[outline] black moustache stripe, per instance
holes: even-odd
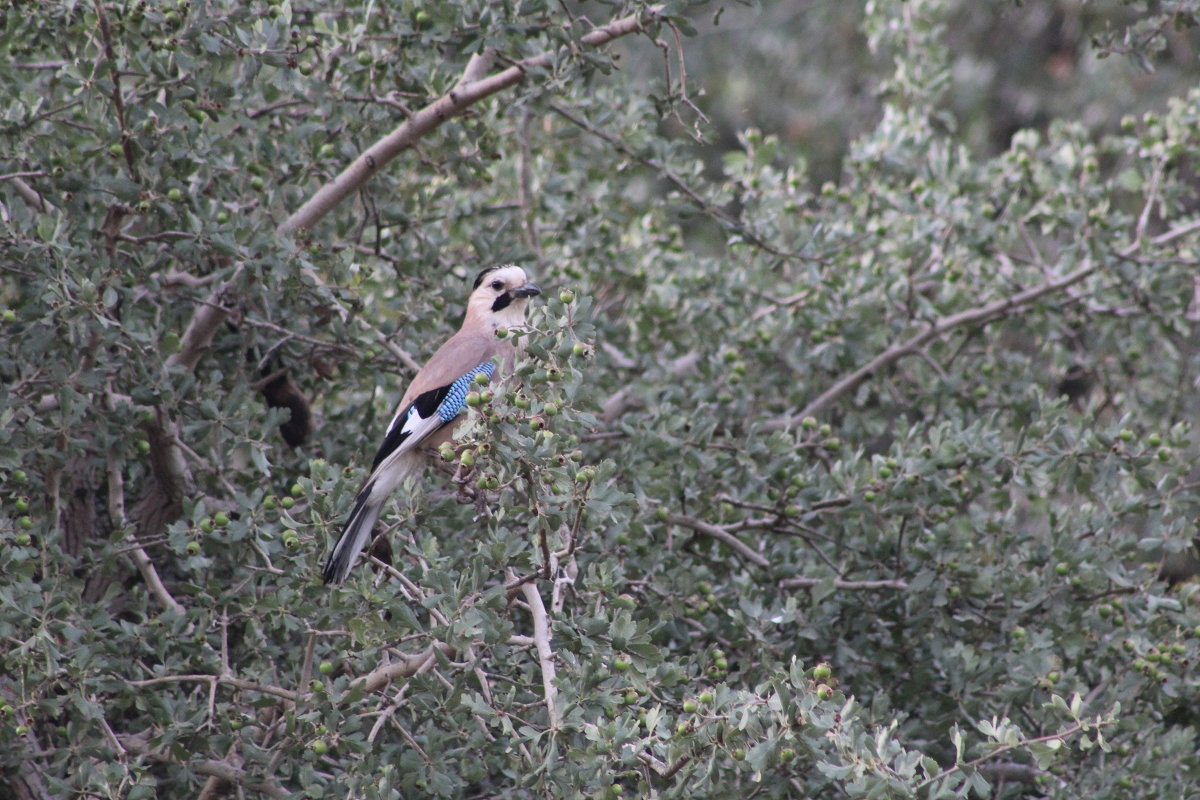
[[[492,306],[492,311],[497,312],[509,306],[513,299],[509,292],[506,292],[498,296],[495,300]]]

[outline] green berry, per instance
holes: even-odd
[[[1121,440],[1126,442],[1131,441],[1134,437],[1134,432],[1128,429],[1122,429],[1118,435]]]
[[[311,745],[313,752],[318,756],[325,756],[329,751],[329,745],[323,740],[316,740]]]
[[[109,153],[114,157],[119,157],[123,155],[123,148],[121,144],[117,143],[112,143],[109,148]]]
[[[636,703],[639,697],[638,691],[631,689],[624,694],[623,700],[626,705],[632,705]]]
[[[782,748],[779,753],[779,758],[781,762],[787,762],[793,760],[795,756],[795,750],[791,748]]]
[[[201,553],[202,547],[200,543],[194,540],[188,542],[186,546],[186,552],[190,555],[198,555]]]
[[[573,291],[569,289],[560,290],[559,298],[564,304],[571,303],[575,299],[575,295]]]
[[[257,192],[263,191],[265,187],[265,181],[260,176],[252,176],[249,182],[251,189]]]
[[[559,412],[558,404],[551,402],[544,404],[543,413],[547,416],[556,416]]]
[[[263,503],[263,508],[267,510],[272,510],[276,508],[278,504],[276,497],[273,495],[269,495],[264,498]]]
[[[823,700],[827,700],[831,698],[833,694],[832,688],[826,684],[819,684],[816,689],[816,692],[819,699]]]
[[[474,383],[481,386],[486,385],[490,382],[490,378],[486,372],[479,372],[474,375],[473,380]]]
[[[706,705],[711,704],[714,700],[714,694],[710,691],[706,690],[700,694],[698,698],[699,702]]]
[[[215,513],[213,520],[216,526],[223,528],[228,526],[230,519],[227,513],[223,511]]]
[[[328,659],[320,662],[318,669],[321,675],[330,676],[334,671],[334,665]]]
[[[283,542],[285,548],[294,550],[298,548],[300,544],[298,537],[295,533],[289,531],[289,533],[284,535]]]
[[[831,677],[832,673],[831,666],[827,663],[822,663],[813,668],[813,678],[818,681],[822,682],[826,681]]]
[[[302,497],[304,494],[304,490],[302,486],[298,483],[294,483],[290,488],[290,493],[293,497],[298,498]]]
[[[818,427],[818,423],[816,419],[812,416],[808,416],[803,419],[801,424],[804,429],[808,430],[812,430]]]
[[[693,713],[698,710],[698,706],[696,702],[692,699],[688,699],[683,702],[682,707],[683,711],[687,713]]]
[[[1156,433],[1151,433],[1153,434],[1148,435],[1146,441],[1147,445],[1151,447],[1157,447],[1162,444],[1162,439],[1160,435]]]
[[[617,608],[628,610],[632,610],[636,608],[637,604],[635,598],[628,594],[621,594],[613,598],[612,603]]]
[[[29,546],[32,540],[30,534],[26,532],[22,532],[15,535],[14,540],[15,544],[22,547]]]
[[[499,339],[503,339],[507,337],[509,333],[508,329],[505,327],[498,327],[495,331],[495,336]]]
[[[627,671],[631,666],[629,661],[622,657],[616,657],[612,663],[612,667],[615,671],[622,672]]]
[[[572,352],[574,356],[580,357],[586,355],[587,351],[587,346],[581,342],[577,342],[573,345]]]
[[[290,509],[295,506],[295,501],[291,496],[286,496],[281,498],[279,502],[280,506],[284,509]]]
[[[471,407],[478,407],[481,403],[481,397],[479,393],[474,391],[471,391],[466,394],[465,399],[466,404]]]
[[[219,211],[216,215],[215,219],[218,224],[226,224],[229,219],[228,213],[224,211]]]
[[[1070,569],[1069,565],[1064,562],[1060,562],[1056,564],[1055,569],[1056,574],[1060,576],[1065,576],[1069,573]]]
[[[172,202],[175,203],[181,202],[183,198],[182,192],[177,188],[172,188],[167,193],[167,199]]]
[[[474,451],[470,449],[466,449],[460,454],[459,459],[460,463],[465,467],[473,467],[476,463],[475,455]]]
[[[198,526],[203,532],[208,533],[212,532],[214,528],[214,524],[212,518],[206,517],[201,520],[198,524]]]
[[[12,309],[7,308],[0,314],[0,318],[5,323],[13,323],[17,321],[17,313]]]

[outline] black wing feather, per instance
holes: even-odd
[[[393,422],[385,438],[375,456],[371,468],[372,472],[407,439],[410,433],[404,430],[407,417],[414,408],[419,416],[423,419],[427,419],[435,414],[439,406],[450,390],[452,385],[448,385],[429,390],[417,396],[412,403],[393,417]]]

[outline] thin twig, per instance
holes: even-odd
[[[1042,297],[1064,289],[1083,280],[1096,272],[1098,267],[1089,260],[1085,266],[1060,278],[987,304],[947,316],[910,338],[892,345],[865,364],[839,380],[800,411],[783,421],[768,422],[763,429],[771,430],[793,427],[805,418],[822,412],[843,396],[853,391],[862,381],[906,356],[915,354],[928,343],[950,331],[969,325],[986,323],[1029,306]]]
[[[847,590],[864,590],[887,589],[907,590],[909,586],[903,579],[896,579],[852,581],[840,579],[833,579],[832,584],[835,588]],[[783,589],[809,588],[822,584],[829,579],[801,577],[795,577],[782,580],[779,585]]]
[[[126,681],[130,685],[138,688],[168,683],[179,683],[200,682],[225,686],[238,689],[276,696],[286,700],[293,701],[297,700],[297,693],[287,689],[267,684],[263,684],[228,676],[205,674],[187,674],[185,675],[172,675],[146,679]]]

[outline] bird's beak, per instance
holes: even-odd
[[[542,291],[536,284],[528,281],[521,286],[513,289],[509,292],[513,297],[520,298],[526,298],[540,295]]]

